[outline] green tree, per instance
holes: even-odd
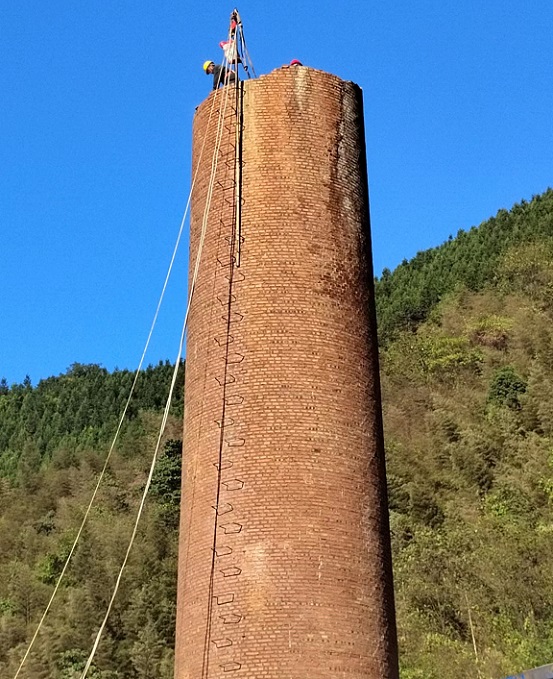
[[[498,370],[495,374],[490,384],[488,398],[490,402],[506,406],[512,408],[520,408],[520,397],[526,392],[527,384],[525,380],[520,377],[512,366],[505,366]]]

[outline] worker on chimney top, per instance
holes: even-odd
[[[221,86],[236,82],[236,73],[224,66],[215,64],[213,61],[206,61],[203,65],[203,69],[207,75],[213,75],[213,90],[217,89]]]
[[[297,59],[292,59],[289,64],[283,64],[281,68],[286,68],[298,66],[303,66],[302,62],[301,62]]]
[[[237,74],[238,64],[242,64],[236,40],[236,33],[240,20],[237,10],[234,8],[230,18],[230,25],[228,39],[220,42],[219,45],[223,50],[225,57],[225,61],[230,67],[235,66],[236,72],[224,65],[217,65],[211,61],[206,61],[202,67],[207,75],[213,75],[213,90],[230,83],[236,83],[238,78]],[[246,66],[243,67],[247,70]]]

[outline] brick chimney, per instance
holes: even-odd
[[[362,99],[360,87],[324,72],[295,65],[211,94],[196,110],[193,138],[193,168],[200,164],[191,205],[191,277],[204,225],[205,234],[189,321],[186,366],[182,510],[180,536],[176,662],[175,679],[336,679],[397,679],[398,671],[377,348]],[[203,213],[211,190],[207,221]],[[210,190],[210,175],[216,169],[215,181]],[[213,160],[218,137],[221,149]]]

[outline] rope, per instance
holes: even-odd
[[[240,39],[242,47],[242,52],[250,67],[254,77],[257,77],[253,63],[253,62],[248,51],[244,34],[242,25],[240,22],[239,26],[239,31]],[[251,77],[248,69],[245,69],[249,79]]]
[[[146,484],[143,493],[133,529],[125,555],[124,559],[119,572],[111,598],[108,605],[104,618],[97,633],[93,647],[84,668],[81,679],[85,679],[93,660],[112,608],[135,539],[147,496],[154,473],[163,434],[166,426],[181,358],[186,326],[187,322],[190,305],[188,305],[181,333],[178,353],[172,378],[171,384],[157,441]]]
[[[219,454],[219,467],[218,471],[213,534],[212,554],[208,594],[208,602],[206,626],[204,642],[201,678],[208,677],[209,665],[209,640],[211,635],[213,603],[213,589],[215,562],[215,550],[217,535],[218,512],[217,508],[219,503],[221,479],[221,467],[220,460],[222,448],[221,443]],[[224,102],[221,120],[224,120],[230,89],[229,87]],[[210,187],[211,190],[214,184],[217,165],[215,163],[215,171],[212,175],[212,183]],[[218,144],[220,144],[222,133],[222,125],[221,132],[218,139]],[[207,219],[207,210],[203,217]],[[236,79],[236,88],[238,88],[238,82]],[[209,196],[211,202],[211,191]],[[233,253],[231,251],[231,262]],[[221,437],[223,431],[221,428]]]
[[[192,298],[195,288],[206,233],[209,214],[217,171],[219,151],[224,127],[224,120],[231,87],[223,87],[224,96],[223,104],[219,112],[219,117],[213,156],[200,237],[189,294],[188,302],[182,329],[178,353],[170,389],[147,481],[145,486],[130,540],[115,585],[106,613],[97,634],[91,651],[80,679],[85,679],[91,666],[114,603],[127,562],[134,543],[157,461],[162,438],[165,429],[181,357]],[[209,661],[206,649],[211,629],[212,609],[211,594],[213,587],[215,561],[213,555],[212,560],[210,578],[210,599],[208,605],[208,620],[204,645],[204,665],[202,669],[202,676],[207,672]],[[212,113],[219,90],[217,90],[214,97],[200,156],[200,161],[206,141]],[[216,511],[214,526],[214,545],[217,537],[217,513]],[[219,499],[220,489],[220,471],[219,469],[217,488],[217,504]],[[229,62],[225,57],[222,64],[225,69]],[[198,161],[194,182],[200,165]],[[192,186],[187,206],[188,207],[193,188]],[[235,83],[238,88],[238,77]],[[183,220],[179,236],[182,232]],[[219,457],[223,454],[219,450]]]
[[[113,439],[89,503],[76,536],[50,598],[24,655],[14,676],[17,679],[35,643],[55,599],[86,525],[93,505],[106,472],[128,410],[150,343],[157,321],[183,233],[184,227],[207,139],[207,132],[205,133],[187,201],[168,269],[153,319],[139,364],[135,372],[133,382]],[[169,398],[171,399],[181,354],[190,305],[198,273],[201,253],[207,225],[207,218],[212,196],[217,163],[217,156],[222,133],[222,122],[228,97],[228,90],[224,100],[224,107],[220,113],[215,150],[212,162],[212,170],[203,221],[198,253],[195,264],[192,282],[190,287],[188,305],[185,315],[178,360],[175,365],[175,370]],[[155,467],[162,433],[165,427],[167,418],[165,414],[152,465]],[[94,654],[112,605],[113,598],[99,633],[91,658]],[[129,547],[129,553],[136,534],[136,527],[142,512],[144,497],[139,510],[139,514]],[[213,99],[206,130],[211,120],[217,97],[217,92]],[[128,552],[117,581],[114,597],[117,591],[124,566],[128,558]],[[82,677],[86,676],[90,663],[87,663],[87,667]],[[225,58],[222,65],[226,67],[228,62]],[[151,474],[147,484],[148,490],[151,480]]]
[[[207,228],[208,218],[217,169],[220,144],[224,125],[224,118],[230,87],[224,90],[224,103],[220,110],[214,151],[212,161],[210,178],[203,217],[199,244],[189,293],[189,297],[182,328],[178,354],[168,397],[147,481],[144,490],[131,536],[115,585],[106,613],[96,636],[94,644],[80,679],[85,679],[91,666],[115,600],[124,571],[137,534],[138,527],[143,511],[158,457],[162,438],[165,429],[177,376],[193,294],[195,287]],[[219,91],[217,90],[213,99],[212,107],[208,121],[208,128],[215,102]],[[207,129],[202,148],[202,152],[207,138]]]
[[[17,679],[34,645],[61,585],[87,522],[93,505],[106,472],[128,410],[145,358],[157,321],[178,250],[189,209],[192,195],[198,174],[207,138],[206,133],[201,148],[196,169],[194,173],[189,194],[166,276],[140,361],[135,373],[133,382],[113,439],[92,495],[77,533],[50,598],[24,655],[14,676]],[[208,119],[207,130],[211,120],[215,104],[214,96]],[[190,301],[192,293],[192,288],[189,294]]]
[[[189,520],[185,530],[189,533],[192,523],[193,510],[195,503],[195,487],[194,483],[192,489],[191,504],[192,506],[189,515]],[[184,565],[188,564],[190,544],[188,542],[186,553],[184,556]],[[209,632],[206,627],[206,635],[204,641],[204,649],[203,662],[204,664],[206,659],[205,654],[205,646],[209,637]],[[193,467],[193,471],[190,472],[193,479],[197,478],[196,477],[197,461],[194,461]],[[222,133],[222,129],[217,132],[217,136]],[[236,88],[238,88],[240,84],[236,81]],[[204,374],[204,388],[205,386],[205,372]],[[213,311],[212,309],[210,313],[210,319]],[[213,177],[215,178],[216,174],[214,172]],[[198,431],[198,437],[201,435]],[[215,287],[215,279],[213,282]],[[200,422],[200,429],[201,427],[201,420]],[[202,675],[204,670],[202,668]],[[224,120],[223,116],[222,120]],[[229,95],[230,97],[230,90]]]

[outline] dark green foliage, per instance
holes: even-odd
[[[135,377],[126,370],[110,373],[96,365],[73,364],[65,375],[41,381],[35,388],[28,377],[22,385],[0,386],[0,678],[11,678],[63,568]],[[22,679],[50,678],[79,679],[124,553],[154,448],[154,443],[174,367],[166,361],[139,374],[134,398],[98,498],[50,614],[21,675]],[[154,487],[114,612],[89,676],[99,679],[131,678],[168,679],[172,674],[172,650],[175,621],[176,573],[176,527],[178,523],[181,442],[169,439],[154,478]],[[169,436],[181,430],[184,372],[182,365],[168,426]]]
[[[409,262],[405,261],[392,273],[385,269],[376,284],[377,311],[381,341],[387,342],[402,329],[413,329],[429,316],[430,312],[445,294],[461,286],[472,291],[479,291],[496,278],[500,261],[505,253],[514,246],[539,240],[542,247],[548,239],[553,239],[553,189],[548,189],[545,193],[516,205],[508,212],[502,208],[494,217],[467,232],[460,230],[454,240],[450,240],[438,247],[419,253]],[[524,279],[519,276],[518,281],[522,284]]]
[[[84,449],[74,458],[59,456],[55,450],[52,463],[31,467],[34,492],[28,493],[27,484],[0,478],[0,679],[11,679],[58,579],[91,496],[103,459],[91,449]],[[105,611],[131,532],[153,451],[159,417],[143,411],[137,418],[143,426],[135,431],[132,457],[115,451],[100,492],[54,604],[21,676],[30,679],[37,677],[79,679]],[[169,439],[154,484],[155,491],[149,499],[113,611],[94,662],[91,676],[97,679],[168,679],[172,677],[176,589],[176,525],[178,518],[181,442]],[[168,426],[171,432],[181,430],[181,421],[171,417]]]
[[[177,528],[180,514],[181,480],[182,460],[182,440],[170,440],[165,445],[163,456],[159,459],[152,479],[150,491],[152,495],[158,502],[162,511],[164,521],[170,527]]]
[[[29,377],[20,385],[0,388],[0,474],[11,476],[29,475],[29,466],[36,466],[63,450],[73,451],[79,448],[106,444],[113,436],[129,395],[135,373],[117,370],[112,373],[97,365],[85,365],[76,363],[71,366],[65,374],[43,380],[33,389]],[[139,373],[133,397],[129,405],[123,434],[127,433],[132,437],[133,422],[141,410],[162,410],[165,405],[174,367],[166,360]],[[176,417],[182,416],[184,372],[184,363],[178,377],[171,412]],[[33,447],[33,461],[27,448],[30,443]],[[21,457],[26,457],[25,469],[21,469]]]
[[[490,402],[514,408],[520,407],[520,397],[527,391],[527,384],[516,372],[512,366],[505,366],[498,370],[493,377],[489,390],[488,399]]]
[[[85,667],[87,659],[87,655],[82,649],[71,649],[60,654],[56,663],[56,668],[58,671],[57,677],[60,679],[79,679]],[[109,675],[113,675],[113,673],[100,672],[93,664],[86,675],[92,679],[108,679]]]

